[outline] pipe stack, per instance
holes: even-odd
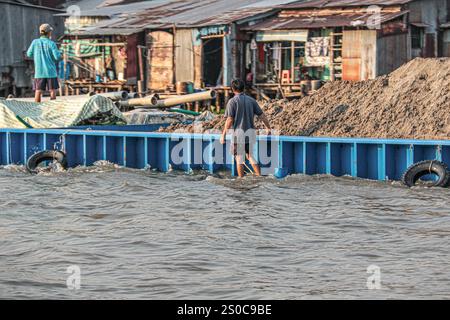
[[[216,98],[217,94],[214,90],[200,92],[184,95],[172,96],[162,100],[158,94],[154,94],[141,98],[140,98],[138,93],[129,93],[125,91],[114,92],[97,94],[115,101],[116,105],[120,108],[143,108],[147,109],[158,108],[164,109],[173,107],[188,103],[212,100]],[[96,93],[95,92],[88,94],[91,96],[96,95]]]
[[[216,98],[216,91],[212,90],[208,91],[185,95],[177,96],[170,97],[165,99],[160,99],[159,95],[155,94],[142,98],[135,98],[124,101],[120,101],[119,103],[121,107],[161,108],[163,109],[172,107],[187,103],[197,102],[211,100]]]

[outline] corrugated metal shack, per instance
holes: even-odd
[[[111,44],[111,49],[106,54],[112,57],[115,65],[123,63],[123,68],[111,75],[117,78],[120,72],[128,83],[137,83],[144,80],[146,89],[154,91],[173,91],[177,82],[192,82],[195,87],[227,87],[233,77],[245,76],[251,63],[250,40],[245,32],[241,32],[241,28],[260,21],[275,14],[277,6],[293,2],[292,0],[176,0],[155,0],[103,7],[81,13],[80,17],[66,19],[67,39],[71,40],[71,45],[84,41]],[[122,50],[122,55],[114,53],[114,47],[118,51]]]
[[[79,94],[83,91],[98,91],[102,92],[125,89],[136,92],[138,79],[137,55],[138,47],[145,45],[143,29],[136,26],[124,27],[122,23],[124,19],[130,19],[139,12],[147,8],[150,2],[146,1],[125,5],[110,6],[108,1],[98,1],[92,2],[88,1],[78,1],[68,8],[67,12],[59,15],[65,17],[65,34],[61,44],[64,54],[65,81],[64,82],[65,94]],[[125,0],[113,3],[129,2]],[[110,23],[115,28],[108,28]]]
[[[31,61],[27,60],[24,53],[27,50],[33,39],[39,37],[39,26],[43,23],[49,23],[55,28],[54,39],[63,34],[64,30],[64,25],[62,17],[55,17],[55,14],[62,11],[51,8],[33,5],[22,2],[10,0],[0,0],[0,11],[1,15],[0,22],[0,96],[5,96],[12,93],[19,96],[26,89],[31,87],[33,68]]]
[[[443,32],[449,17],[450,0],[338,0],[334,1],[320,0],[313,0],[285,5],[278,15],[244,29],[251,33],[253,44],[253,69],[255,85],[271,90],[282,85],[286,92],[299,89],[311,89],[320,85],[320,81],[337,80],[364,80],[388,73],[415,57],[436,57],[449,53],[449,31]]]

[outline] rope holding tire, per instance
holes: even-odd
[[[50,161],[59,163],[66,170],[68,166],[66,155],[64,152],[57,150],[44,150],[46,151],[39,152],[33,155],[28,159],[26,167],[28,171],[33,174],[38,174],[37,168],[40,164],[46,161]]]
[[[440,161],[432,160],[434,161],[423,161],[415,164],[408,168],[402,178],[402,181],[406,186],[411,187],[415,186],[418,181],[425,176],[432,174],[437,176],[439,178],[430,186],[435,187],[448,187],[450,184],[450,172],[448,168],[447,164]]]

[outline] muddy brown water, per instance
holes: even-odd
[[[407,189],[395,183],[370,182],[344,178],[292,176],[280,181],[272,178],[234,180],[227,176],[190,175],[127,170],[105,165],[88,168],[30,176],[20,167],[0,168],[0,298],[29,299],[118,299],[324,299],[347,298],[365,299],[406,298],[450,298],[450,256],[449,249],[450,223],[450,189]],[[67,286],[69,266],[79,266],[81,273],[79,290],[70,290]],[[380,289],[368,290],[368,266],[379,267]]]

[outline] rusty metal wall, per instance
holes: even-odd
[[[148,60],[148,88],[155,90],[165,90],[169,85],[173,85],[174,81],[174,47],[173,36],[171,33],[163,31],[154,31],[147,34]]]
[[[377,76],[388,74],[398,68],[402,65],[408,61],[408,34],[396,34],[382,37],[378,39],[377,44],[377,57],[378,61],[377,66]]]
[[[39,37],[39,26],[44,23],[48,23],[52,25],[55,30],[53,39],[56,39],[64,33],[64,22],[62,17],[56,17],[53,15],[60,12],[53,10],[4,3],[0,3],[0,72],[7,72],[11,69],[17,87],[31,87],[31,77],[27,72],[27,64],[24,60],[24,53],[30,45],[32,40]]]
[[[356,81],[371,79],[376,78],[377,62],[377,34],[375,30],[347,30],[343,32],[343,80]]]
[[[361,80],[361,38],[360,31],[344,31],[343,36],[343,49],[342,53],[343,63],[343,75],[342,79],[349,81],[357,81]]]
[[[138,73],[138,53],[137,46],[141,44],[139,41],[139,34],[135,34],[127,37],[127,57],[126,74],[126,78],[129,82],[133,83],[137,83]]]

